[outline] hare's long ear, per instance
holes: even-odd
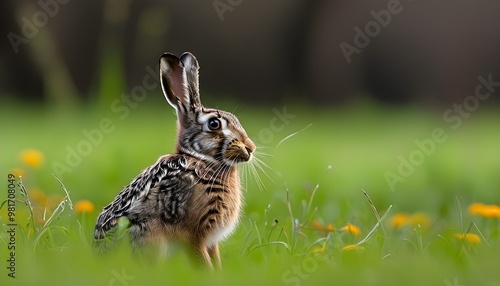
[[[163,91],[167,100],[176,110],[179,115],[183,114],[186,115],[192,110],[200,107],[200,103],[197,85],[198,81],[198,65],[194,56],[188,57],[186,58],[185,63],[174,55],[170,53],[165,53],[160,58],[160,78]],[[196,85],[196,89],[192,88]]]
[[[193,54],[186,52],[181,56],[180,60],[183,64],[189,90],[190,99],[191,101],[191,105],[197,107],[201,107],[201,104],[199,90],[199,65],[197,60]]]

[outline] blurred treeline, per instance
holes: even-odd
[[[465,96],[473,94],[480,75],[492,74],[493,80],[500,81],[500,2],[495,0],[363,0],[353,1],[317,0],[313,1],[257,0],[162,1],[156,0],[8,0],[0,2],[0,15],[2,40],[0,75],[1,97],[36,102],[71,104],[103,100],[108,101],[130,91],[136,86],[141,86],[150,68],[155,69],[159,56],[167,50],[180,55],[184,50],[196,54],[201,66],[201,83],[203,91],[263,105],[295,99],[312,104],[336,104],[365,99],[393,103],[415,103],[429,105],[447,105],[462,101]],[[373,37],[347,59],[340,46],[343,41],[355,47],[356,27],[366,32],[367,25],[392,5],[399,11],[384,19],[372,28]]]

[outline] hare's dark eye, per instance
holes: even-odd
[[[215,131],[220,129],[222,125],[220,120],[214,117],[214,118],[209,119],[208,123],[208,127],[211,131]]]

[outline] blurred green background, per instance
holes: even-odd
[[[0,135],[2,190],[7,189],[7,173],[21,174],[35,209],[35,225],[28,225],[28,210],[21,200],[17,205],[18,278],[8,280],[5,266],[0,272],[1,285],[27,285],[42,281],[42,285],[133,285],[262,283],[296,285],[335,281],[342,285],[498,285],[500,277],[494,267],[499,257],[499,219],[478,218],[466,210],[473,202],[500,205],[499,95],[500,69],[499,3],[491,1],[359,1],[269,2],[261,1],[52,1],[8,1],[0,4],[3,36],[0,73]],[[257,145],[269,167],[259,173],[265,187],[261,189],[252,174],[244,175],[245,207],[237,232],[222,244],[224,271],[213,273],[195,267],[181,254],[159,265],[140,264],[131,257],[125,242],[111,256],[97,257],[90,251],[93,224],[99,211],[137,174],[163,154],[173,152],[175,144],[175,115],[158,86],[157,58],[164,52],[193,52],[200,63],[201,96],[204,105],[234,112]],[[65,194],[53,174],[63,182],[74,204],[87,199],[94,209],[83,215],[67,206],[48,227],[44,226]],[[361,241],[378,221],[361,190],[366,190],[381,216],[392,205],[383,225],[361,250],[345,254],[342,247]],[[392,220],[395,215],[423,213],[429,222],[398,229]],[[7,210],[3,207],[0,214],[4,227],[0,258],[8,257]],[[480,235],[480,245],[461,245],[453,235],[468,232]],[[340,229],[349,222],[361,227],[361,237]],[[334,225],[335,232],[318,229],[317,225]],[[135,278],[119,280],[122,270]]]

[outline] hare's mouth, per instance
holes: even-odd
[[[231,164],[237,163],[241,163],[248,162],[252,157],[252,152],[254,151],[244,145],[240,146],[240,144],[237,145],[234,145],[229,147],[226,151],[224,155],[224,159]]]

